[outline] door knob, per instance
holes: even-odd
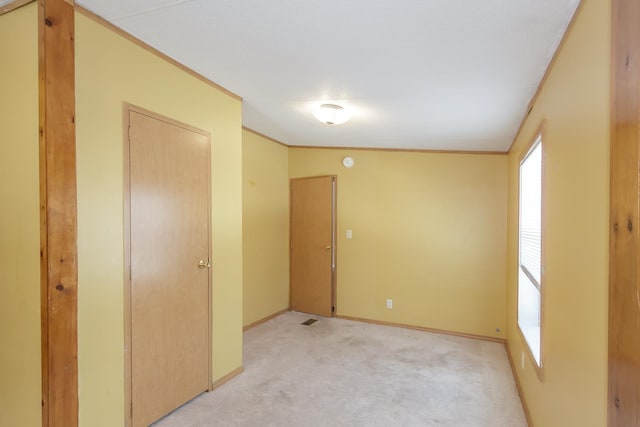
[[[201,259],[198,263],[198,268],[202,269],[206,268],[210,268],[210,263],[209,261],[205,261]]]
[[[329,250],[333,247],[331,245],[327,245],[325,248],[327,250]]]

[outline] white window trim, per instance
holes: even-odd
[[[545,163],[544,134],[544,125],[541,125],[534,137],[523,152],[525,153],[520,159],[518,166],[518,243],[516,290],[517,288],[517,303],[516,324],[525,349],[540,381],[543,381],[544,351],[544,342],[543,338],[544,324],[544,249],[545,219]],[[526,269],[521,268],[520,250],[521,246],[521,215],[520,217],[521,203],[520,195],[521,189],[521,169],[522,165],[533,151],[540,144],[541,152],[541,225],[540,223],[541,231],[540,258],[541,262],[540,281],[536,281]],[[521,270],[526,276],[539,291],[540,299],[539,310],[540,322],[539,333],[537,337],[539,344],[539,363],[535,356],[526,337],[526,335],[520,324],[520,274]]]

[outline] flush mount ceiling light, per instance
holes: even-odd
[[[322,104],[315,110],[314,115],[319,121],[329,125],[337,125],[342,124],[348,121],[351,117],[349,113],[341,106],[336,104]]]

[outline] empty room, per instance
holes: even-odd
[[[640,192],[640,6],[636,0],[343,1],[107,0],[0,0],[0,426],[319,426],[640,427]]]

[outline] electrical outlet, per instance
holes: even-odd
[[[393,303],[392,299],[387,299],[386,302],[386,308],[388,309],[392,309],[393,307]]]

